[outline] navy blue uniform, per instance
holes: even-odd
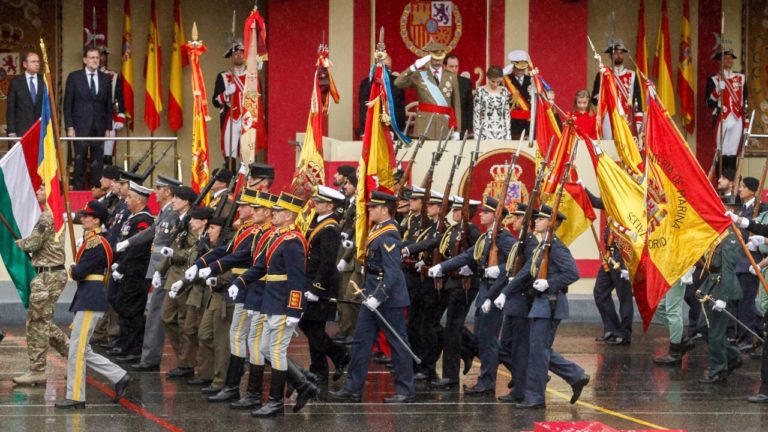
[[[104,289],[112,259],[112,250],[106,238],[97,230],[86,232],[84,241],[75,258],[75,262],[70,269],[71,278],[77,283],[77,289],[69,309],[72,313],[80,311],[92,311],[103,312],[107,310],[108,305]]]

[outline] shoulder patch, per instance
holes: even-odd
[[[391,252],[396,246],[396,243],[392,243],[391,245],[386,245],[388,244],[384,243],[384,247],[387,252]]]

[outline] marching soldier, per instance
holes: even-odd
[[[261,163],[250,163],[249,168],[248,175],[246,180],[248,188],[258,191],[268,191],[274,181],[275,175],[275,170],[272,165]]]
[[[232,172],[225,168],[216,169],[213,175],[214,179],[214,182],[210,189],[209,194],[210,200],[208,206],[216,209],[222,199],[226,199],[231,202],[233,200],[228,188],[229,184],[232,180],[233,176]],[[223,210],[220,214],[229,214],[229,207],[230,203],[225,203]]]
[[[118,181],[120,174],[118,168],[112,164],[104,167],[100,181],[100,187],[106,193],[103,197],[99,199],[107,208],[108,213],[112,213],[119,200],[118,192],[119,186]]]
[[[742,296],[739,300],[735,301],[736,317],[754,332],[759,333],[762,329],[755,302],[760,283],[751,266],[747,256],[743,250],[738,250],[739,258],[736,265],[736,275],[740,284]],[[746,219],[752,219],[753,209],[760,204],[760,198],[757,194],[760,187],[758,178],[752,177],[744,177],[737,191],[742,204],[739,209],[739,215]],[[745,351],[753,349],[756,343],[751,333],[740,325],[736,329],[736,344],[740,350]],[[750,251],[755,262],[760,262],[763,254],[758,250]],[[742,238],[747,238],[748,234],[747,229],[741,229]]]
[[[344,170],[341,190],[345,197],[342,217],[339,223],[339,228],[342,241],[337,257],[337,268],[340,273],[339,295],[343,301],[352,301],[356,298],[350,284],[351,279],[358,283],[360,278],[359,265],[356,255],[355,239],[356,235],[356,202],[355,198],[357,181],[354,170],[349,167]],[[339,329],[338,334],[334,336],[334,340],[342,344],[351,344],[354,330],[360,307],[354,304],[344,303],[337,305],[339,316]],[[340,175],[343,167],[339,167]]]
[[[411,87],[415,88],[418,95],[419,102],[412,136],[420,136],[424,133],[430,118],[434,114],[434,123],[425,136],[429,140],[442,139],[446,131],[453,126],[454,132],[454,139],[459,139],[462,117],[459,82],[455,74],[443,68],[443,61],[447,53],[446,48],[443,44],[432,41],[421,49],[429,54],[421,58],[417,59],[415,63],[401,73],[394,81],[395,86],[404,89]]]
[[[531,111],[532,83],[532,78],[528,72],[530,67],[528,54],[522,50],[513,50],[508,55],[508,59],[511,63],[502,70],[505,75],[504,82],[505,86],[510,93],[512,101],[512,105],[510,113],[511,118],[510,125],[511,134],[514,136],[520,135],[524,130],[527,134],[530,125]]]
[[[318,376],[318,383],[327,383],[329,371],[327,357],[331,359],[335,365],[334,380],[339,380],[350,360],[349,354],[345,348],[334,343],[325,330],[326,321],[335,320],[336,306],[328,299],[335,299],[338,293],[339,275],[335,260],[336,252],[341,248],[341,236],[339,232],[339,225],[334,213],[334,205],[343,201],[345,196],[335,190],[323,185],[318,185],[318,191],[314,198],[316,215],[308,230],[308,253],[306,271],[307,284],[305,295],[307,300],[306,309],[299,323],[299,327],[308,338],[311,362],[309,370]]]
[[[619,101],[627,118],[628,122],[635,131],[640,130],[643,120],[643,116],[640,85],[636,73],[632,70],[624,67],[624,57],[629,51],[621,40],[614,40],[604,52],[610,55],[612,60],[612,70],[616,80],[616,85],[618,92]],[[602,121],[602,138],[609,140],[613,138],[610,120],[607,116],[597,121]],[[598,72],[595,78],[592,94],[592,104],[598,105],[601,77],[601,72]]]
[[[83,242],[70,269],[71,276],[77,283],[77,289],[69,310],[75,313],[68,356],[66,398],[55,403],[55,408],[70,409],[85,409],[86,366],[96,371],[115,385],[115,395],[113,400],[117,402],[122,398],[131,379],[127,372],[104,357],[92,351],[89,340],[97,321],[107,308],[107,300],[104,294],[104,283],[109,277],[109,271],[112,259],[112,250],[109,243],[100,231],[100,225],[106,221],[108,214],[105,206],[97,201],[90,201],[86,207],[81,221],[85,232]]]
[[[712,109],[712,115],[713,127],[716,131],[715,136],[717,147],[722,153],[723,168],[735,169],[743,129],[748,119],[744,116],[747,111],[748,89],[745,75],[733,71],[733,62],[736,58],[733,49],[717,49],[712,58],[721,63],[721,71],[707,79],[707,86],[705,95],[707,106]]]
[[[366,298],[360,311],[354,334],[355,343],[352,349],[352,356],[345,385],[339,391],[329,391],[328,396],[334,400],[357,403],[362,401],[362,393],[368,372],[372,347],[379,330],[384,330],[389,340],[397,339],[379,320],[384,319],[390,324],[403,343],[399,341],[392,343],[396,395],[384,399],[384,403],[407,403],[415,401],[415,390],[413,378],[413,361],[404,345],[408,343],[405,313],[410,302],[400,263],[402,246],[398,228],[393,219],[397,200],[395,196],[374,190],[367,205],[370,221],[375,224],[369,234],[366,246],[365,270],[363,290],[363,294]],[[374,315],[377,310],[381,317]]]
[[[232,172],[236,172],[238,168],[236,163],[238,155],[244,110],[242,106],[246,75],[246,68],[244,54],[244,46],[240,40],[236,40],[223,56],[232,60],[232,68],[218,74],[216,78],[212,102],[215,107],[220,109],[221,142],[222,153],[225,159],[227,168]]]
[[[69,340],[59,327],[53,323],[54,310],[58,299],[67,282],[67,276],[64,266],[65,256],[63,235],[57,235],[54,226],[54,220],[51,211],[46,208],[46,194],[45,185],[41,184],[36,193],[37,200],[43,211],[29,236],[16,241],[16,246],[31,256],[31,261],[37,273],[30,283],[29,307],[27,312],[26,329],[27,351],[29,362],[29,372],[12,379],[15,384],[33,384],[46,382],[47,351],[50,345],[61,355],[66,356]]]

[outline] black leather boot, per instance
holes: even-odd
[[[225,385],[218,393],[207,398],[209,402],[219,403],[220,402],[236,401],[240,399],[240,383],[244,370],[244,364],[246,359],[232,355],[231,354]]]
[[[683,350],[681,344],[670,343],[669,348],[669,352],[665,355],[661,357],[654,358],[653,361],[655,364],[664,365],[676,365],[681,363]]]
[[[249,363],[249,378],[246,393],[244,397],[237,401],[230,403],[230,407],[234,409],[257,409],[261,407],[261,397],[263,381],[264,367],[255,365]]]
[[[270,417],[284,414],[284,404],[283,397],[286,378],[286,371],[283,371],[272,369],[271,373],[270,392],[269,398],[266,404],[259,409],[251,412],[251,417]]]
[[[293,408],[293,412],[299,412],[309,401],[317,396],[318,392],[317,386],[307,378],[303,372],[302,368],[292,361],[293,360],[288,359],[287,380],[297,391],[297,395],[295,404]]]

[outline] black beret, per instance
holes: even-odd
[[[337,168],[337,173],[344,176],[349,178],[349,177],[357,175],[356,174],[356,169],[353,167],[349,165],[342,165]]]
[[[196,192],[189,186],[173,186],[172,191],[173,195],[183,200],[185,200],[191,203],[195,201],[198,196]]]
[[[209,207],[193,207],[190,212],[190,217],[196,219],[203,219],[208,220],[212,219],[214,213],[214,209]]]
[[[227,224],[227,220],[225,217],[219,216],[220,217],[215,217],[209,220],[209,225],[215,225],[223,227]]]
[[[106,206],[98,200],[93,200],[88,202],[84,210],[83,209],[83,214],[98,218],[101,222],[105,222],[108,217],[108,212]]]
[[[233,175],[229,170],[225,168],[221,168],[215,173],[214,178],[217,182],[218,181],[225,183],[229,183],[232,179]]]
[[[743,177],[742,181],[745,187],[746,187],[753,192],[757,192],[759,187],[759,181],[757,178],[751,177]]]
[[[112,165],[109,165],[104,167],[102,173],[102,177],[105,178],[112,180],[118,180],[120,176],[120,171],[116,166]]]

